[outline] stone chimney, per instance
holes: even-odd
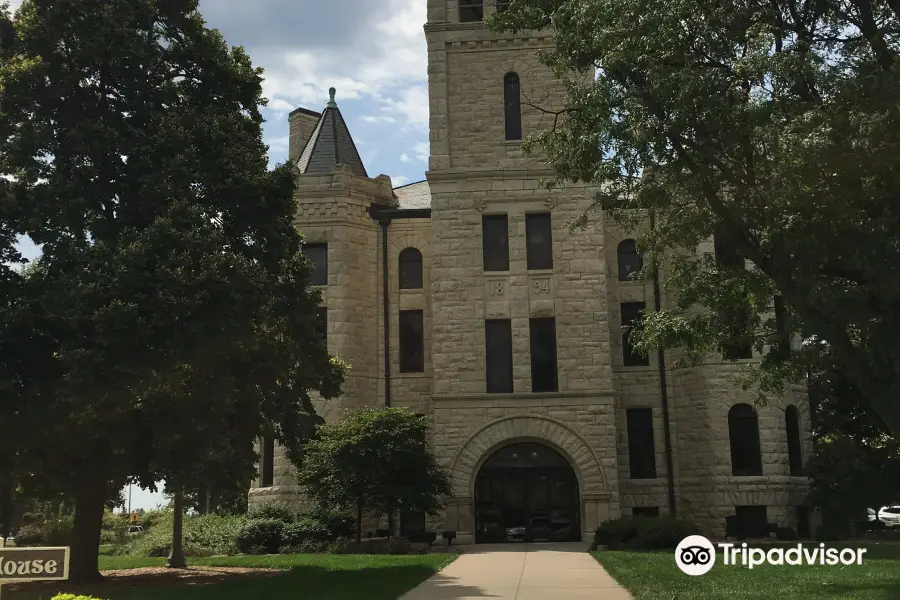
[[[322,114],[320,113],[303,108],[298,108],[289,114],[289,159],[293,162],[298,159],[315,128]]]

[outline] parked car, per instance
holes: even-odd
[[[521,524],[506,529],[506,542],[521,542],[525,541],[527,530],[527,525]]]
[[[141,535],[145,532],[142,526],[128,526],[126,530],[126,536],[136,536]]]
[[[887,527],[900,527],[900,506],[890,506],[886,507],[883,507],[878,511],[877,518],[886,524]]]

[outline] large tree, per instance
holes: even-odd
[[[663,264],[666,283],[677,296],[680,310],[648,315],[641,336],[645,350],[657,345],[686,348],[690,360],[736,343],[772,344],[781,351],[770,352],[755,374],[763,392],[778,392],[785,381],[796,380],[806,369],[816,350],[788,353],[780,342],[789,334],[824,342],[874,410],[895,434],[900,433],[900,349],[895,332],[900,328],[900,223],[896,204],[900,198],[900,110],[898,76],[900,5],[896,0],[513,0],[510,8],[493,18],[491,25],[502,30],[554,29],[556,45],[541,56],[567,83],[565,107],[539,107],[555,113],[555,128],[531,142],[544,149],[557,174],[555,182],[582,181],[599,185],[595,206],[627,226],[652,214],[655,227],[640,240],[649,255],[648,266]],[[722,252],[718,262],[694,249],[714,235]],[[779,328],[768,316],[783,301]],[[683,312],[688,306],[704,307],[706,312]]]
[[[429,514],[436,514],[451,491],[449,478],[427,447],[428,424],[425,417],[401,408],[352,410],[342,420],[320,426],[315,439],[306,445],[299,470],[299,480],[310,496],[322,506],[356,510],[356,542],[360,543],[363,514],[367,511],[383,514],[389,511],[423,511]]]
[[[73,580],[98,579],[97,554],[103,508],[109,489],[130,477],[147,486],[160,479],[184,483],[197,475],[207,456],[230,449],[244,469],[254,462],[252,440],[266,428],[293,452],[298,452],[316,420],[308,392],[315,390],[330,398],[338,394],[344,367],[328,355],[314,316],[319,299],[307,286],[311,264],[302,256],[302,239],[292,225],[294,178],[288,164],[270,171],[261,133],[261,75],[242,48],[229,48],[219,33],[206,27],[193,0],[26,0],[12,18],[0,10],[0,201],[0,241],[25,233],[43,248],[41,257],[16,285],[3,328],[27,352],[16,358],[29,376],[0,407],[0,456],[17,449],[26,468],[74,495],[76,510],[70,574]]]

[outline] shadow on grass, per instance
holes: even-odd
[[[4,591],[2,600],[46,600],[59,592],[91,595],[104,600],[144,600],[165,598],[171,600],[245,600],[258,598],[270,600],[355,600],[362,598],[369,600],[394,600],[437,572],[437,568],[426,565],[393,565],[345,570],[306,565],[293,567],[278,575],[233,575],[187,580],[168,578],[149,578],[138,576],[109,580],[101,584],[78,586],[31,584]]]

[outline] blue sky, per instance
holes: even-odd
[[[266,120],[264,132],[272,165],[286,160],[288,151],[288,112],[299,106],[319,111],[326,105],[329,86],[338,89],[336,98],[370,176],[388,174],[396,186],[424,179],[428,154],[427,57],[423,26],[426,19],[426,0],[330,0],[326,2],[306,2],[302,0],[200,0],[200,9],[209,26],[220,30],[230,45],[241,45],[248,51],[255,65],[265,68],[264,92],[270,103],[262,112]],[[150,509],[166,502],[160,493],[152,494],[135,486],[132,490],[132,508]],[[28,239],[23,239],[19,249],[27,259],[35,257],[39,251]],[[16,9],[22,0],[11,0],[11,8]]]
[[[423,26],[426,19],[426,0],[330,0],[326,2],[308,2],[293,0],[200,0],[200,9],[209,26],[220,30],[230,45],[243,45],[256,65],[265,68],[264,92],[270,103],[262,112],[265,118],[264,133],[271,165],[286,160],[288,149],[288,112],[299,106],[319,111],[326,105],[329,87],[337,88],[337,100],[370,176],[385,174],[391,176],[395,186],[424,179],[428,154],[427,58]],[[29,240],[23,240],[19,249],[29,259],[39,252]],[[11,0],[11,7],[15,10],[22,0]]]

